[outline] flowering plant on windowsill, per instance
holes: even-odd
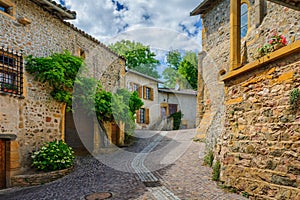
[[[268,43],[264,45],[259,47],[257,51],[258,53],[257,59],[280,48],[286,46],[288,42],[287,41],[284,35],[279,35],[275,32],[274,32],[270,39]]]

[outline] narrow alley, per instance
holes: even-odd
[[[216,182],[211,181],[211,168],[202,165],[205,147],[205,143],[193,142],[194,130],[182,130],[180,131],[161,132],[147,131],[140,131],[136,133],[138,138],[133,146],[120,149],[112,149],[96,156],[82,156],[77,158],[75,171],[63,178],[53,182],[39,186],[27,188],[13,188],[0,191],[0,200],[39,200],[43,199],[47,200],[102,199],[107,195],[108,199],[123,200],[135,199],[138,200],[143,200],[147,199],[152,200],[176,200],[180,199],[195,200],[211,200],[209,199],[221,200],[236,199],[240,200],[244,198],[238,194],[228,193],[223,190],[218,188]]]

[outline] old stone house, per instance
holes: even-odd
[[[30,161],[30,153],[40,147],[44,142],[51,141],[55,139],[63,139],[73,132],[64,130],[66,126],[70,128],[69,122],[73,120],[71,115],[65,112],[65,104],[54,101],[50,95],[50,89],[48,85],[33,80],[33,77],[24,70],[24,56],[31,55],[36,57],[40,57],[49,55],[53,52],[60,52],[67,50],[71,52],[75,55],[84,57],[91,76],[102,81],[103,86],[106,90],[110,91],[117,86],[123,87],[124,83],[119,82],[120,76],[123,76],[125,72],[125,61],[100,42],[91,36],[77,28],[64,20],[71,20],[76,18],[76,13],[67,9],[51,0],[0,0],[0,80],[1,86],[7,85],[12,86],[14,90],[6,90],[5,87],[1,87],[0,98],[0,188],[10,186],[11,177],[24,171],[29,167]],[[95,137],[92,129],[87,135],[93,142]],[[92,148],[96,148],[92,144]]]
[[[214,150],[216,158],[221,161],[221,172],[220,180],[226,184],[244,191],[255,199],[300,199],[300,151],[299,112],[296,98],[296,108],[291,105],[291,92],[299,90],[300,56],[300,2],[296,0],[205,0],[192,11],[190,15],[201,15],[202,21],[202,42],[203,50],[199,55],[199,74],[198,103],[197,113],[198,119],[198,131],[199,137],[206,137],[207,147]],[[271,40],[274,34],[286,36],[288,45],[276,50],[274,45],[271,51],[262,57],[257,55],[258,49]]]
[[[196,124],[196,111],[197,103],[196,105],[197,96],[197,92],[193,90],[186,90],[188,89],[183,90],[179,89],[177,90],[166,88],[159,88],[158,93],[159,91],[159,99],[161,111],[160,115],[163,120],[172,114],[179,111],[183,114],[181,121],[180,129],[191,129],[195,128]],[[173,123],[171,126],[167,126],[167,127],[171,127],[171,131],[173,127]]]
[[[167,88],[163,88],[162,86],[164,82],[160,80],[154,78],[129,69],[126,73],[125,78],[125,82],[127,87],[129,91],[137,91],[144,104],[142,108],[136,112],[136,119],[137,129],[164,130],[173,130],[173,123],[169,120],[168,122],[167,118],[172,114],[178,112],[180,109],[184,115],[181,126],[183,128],[195,128],[196,110],[196,92],[188,90],[174,90]]]
[[[159,115],[160,109],[158,102],[158,85],[163,82],[159,80],[141,73],[128,69],[125,76],[125,84],[129,91],[137,91],[144,104],[142,108],[139,109],[136,113],[136,119],[137,129],[148,129],[159,119]]]

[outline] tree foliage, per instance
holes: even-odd
[[[126,59],[126,67],[155,78],[160,78],[160,76],[157,71],[156,68],[159,63],[159,61],[155,59],[155,53],[151,52],[150,47],[137,42],[127,40],[123,40],[109,45],[109,48],[118,54]]]
[[[165,84],[167,87],[174,88],[177,82],[179,84],[181,88],[190,89],[197,89],[198,68],[197,67],[197,57],[195,52],[185,52],[184,56],[182,56],[180,52],[177,50],[172,50],[174,51],[170,51],[167,55],[167,59],[168,67],[163,72],[163,76],[165,80]]]
[[[192,52],[186,52],[182,62],[181,61],[179,67],[178,71],[184,79],[186,79],[193,89],[197,90],[198,76],[198,66],[197,68],[198,63],[196,53]]]

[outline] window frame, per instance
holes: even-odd
[[[1,57],[0,64],[0,90],[2,93],[9,94],[14,94],[22,97],[24,91],[23,88],[23,60],[22,55],[4,48],[0,47],[0,59]]]
[[[240,7],[240,35],[241,39],[245,38],[247,37],[251,26],[251,23],[250,18],[251,20],[250,11],[251,5],[249,1],[250,0],[241,0]],[[242,17],[245,15],[247,15],[247,24],[242,26]],[[247,31],[245,35],[246,36],[242,36],[242,32],[241,34],[242,29],[246,26],[247,26]],[[242,12],[242,7],[243,5],[247,5],[247,12],[243,13]]]
[[[5,10],[1,10],[0,8],[0,14],[2,14],[11,18],[15,20],[16,18],[15,19],[16,13],[16,7],[14,3],[13,3],[9,0],[0,0],[0,7],[4,8]],[[8,11],[5,11],[6,9]]]

